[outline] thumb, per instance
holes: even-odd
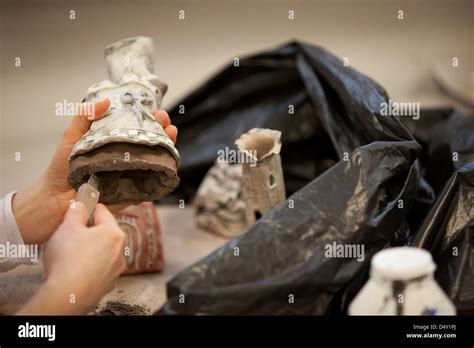
[[[85,206],[82,202],[77,201],[73,201],[70,205],[68,210],[64,218],[63,224],[64,223],[69,223],[75,225],[79,225],[86,226],[88,219],[88,214],[87,210]]]
[[[103,224],[107,224],[118,225],[115,218],[109,210],[104,205],[99,203],[96,207],[95,211],[94,220],[94,224],[95,226]]]
[[[69,143],[73,144],[76,142],[88,131],[93,120],[99,119],[105,115],[110,106],[110,99],[106,98],[105,99],[92,103],[82,103],[78,115],[74,116],[69,126],[66,130],[64,134]]]

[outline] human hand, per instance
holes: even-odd
[[[88,131],[93,120],[97,120],[104,116],[110,105],[109,99],[105,99],[98,102],[92,107],[85,103],[81,113],[74,117],[70,125],[64,133],[58,147],[48,168],[44,174],[28,188],[17,193],[13,199],[13,211],[25,244],[40,244],[46,242],[62,221],[71,200],[75,198],[76,192],[68,182],[69,168],[69,156],[75,143]],[[170,118],[166,111],[156,111],[154,115],[172,141],[176,143],[177,133],[177,128],[171,124]],[[127,205],[108,206],[113,213],[123,209]],[[90,114],[90,110],[95,110],[94,115]]]
[[[45,249],[43,260],[45,276],[44,281],[39,290],[33,297],[17,314],[24,315],[70,315],[85,314],[93,309],[102,297],[113,288],[115,279],[125,270],[124,248],[126,244],[126,235],[119,227],[114,217],[103,204],[97,204],[94,216],[94,226],[87,228],[88,214],[86,208],[81,202],[73,202],[66,214],[63,222],[50,239]]]

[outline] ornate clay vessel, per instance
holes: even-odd
[[[106,116],[92,123],[90,130],[75,144],[70,157],[70,183],[76,189],[88,179],[91,174],[95,173],[99,179],[100,202],[109,204],[124,202],[137,203],[159,199],[176,188],[179,183],[177,172],[179,165],[179,154],[171,140],[152,114],[160,107],[162,99],[168,87],[154,75],[152,58],[153,44],[151,39],[146,37],[136,37],[118,41],[106,47],[105,56],[110,80],[106,80],[93,85],[87,90],[85,101],[95,101],[108,97],[112,103]]]

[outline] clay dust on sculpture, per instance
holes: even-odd
[[[106,115],[102,118],[93,122],[89,131],[75,144],[70,157],[70,183],[76,189],[88,180],[91,174],[95,174],[99,180],[100,202],[108,204],[126,202],[136,203],[157,200],[175,189],[179,183],[177,172],[180,160],[178,151],[152,113],[159,109],[167,86],[154,75],[152,58],[153,44],[152,39],[145,37],[136,37],[118,41],[106,47],[105,56],[110,80],[105,80],[90,87],[87,91],[85,101],[92,102],[108,97],[111,103]]]

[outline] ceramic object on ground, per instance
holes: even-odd
[[[200,185],[193,203],[195,221],[197,226],[202,229],[222,236],[226,238],[232,238],[244,232],[247,226],[245,219],[246,215],[245,204],[242,193],[242,166],[240,163],[232,164],[217,160],[205,176]]]
[[[130,206],[116,214],[115,217],[120,227],[127,235],[127,247],[125,255],[126,257],[127,266],[125,274],[141,273],[148,272],[158,272],[163,270],[164,260],[160,226],[154,204],[150,202],[145,202],[138,205],[134,205]]]
[[[246,221],[247,227],[251,225],[269,210],[279,204],[286,199],[285,187],[280,156],[281,144],[280,140],[281,132],[269,129],[253,128],[239,138],[235,142],[240,152],[245,154],[246,159],[242,164],[243,190],[243,195],[246,207]]]
[[[354,315],[455,315],[455,307],[436,282],[433,275],[436,267],[429,252],[424,249],[412,247],[395,247],[380,251],[373,256],[371,263],[370,278],[349,306],[349,314]]]
[[[76,190],[94,172],[100,180],[101,203],[140,202],[157,200],[176,188],[179,183],[177,172],[179,165],[179,154],[172,141],[152,114],[160,107],[162,99],[168,87],[153,74],[153,64],[151,55],[153,50],[152,39],[145,37],[136,37],[122,40],[108,46],[105,51],[109,79],[93,85],[87,91],[85,101],[90,102],[109,97],[111,104],[105,117],[93,122],[90,129],[75,145],[70,156],[70,172],[69,181]]]

